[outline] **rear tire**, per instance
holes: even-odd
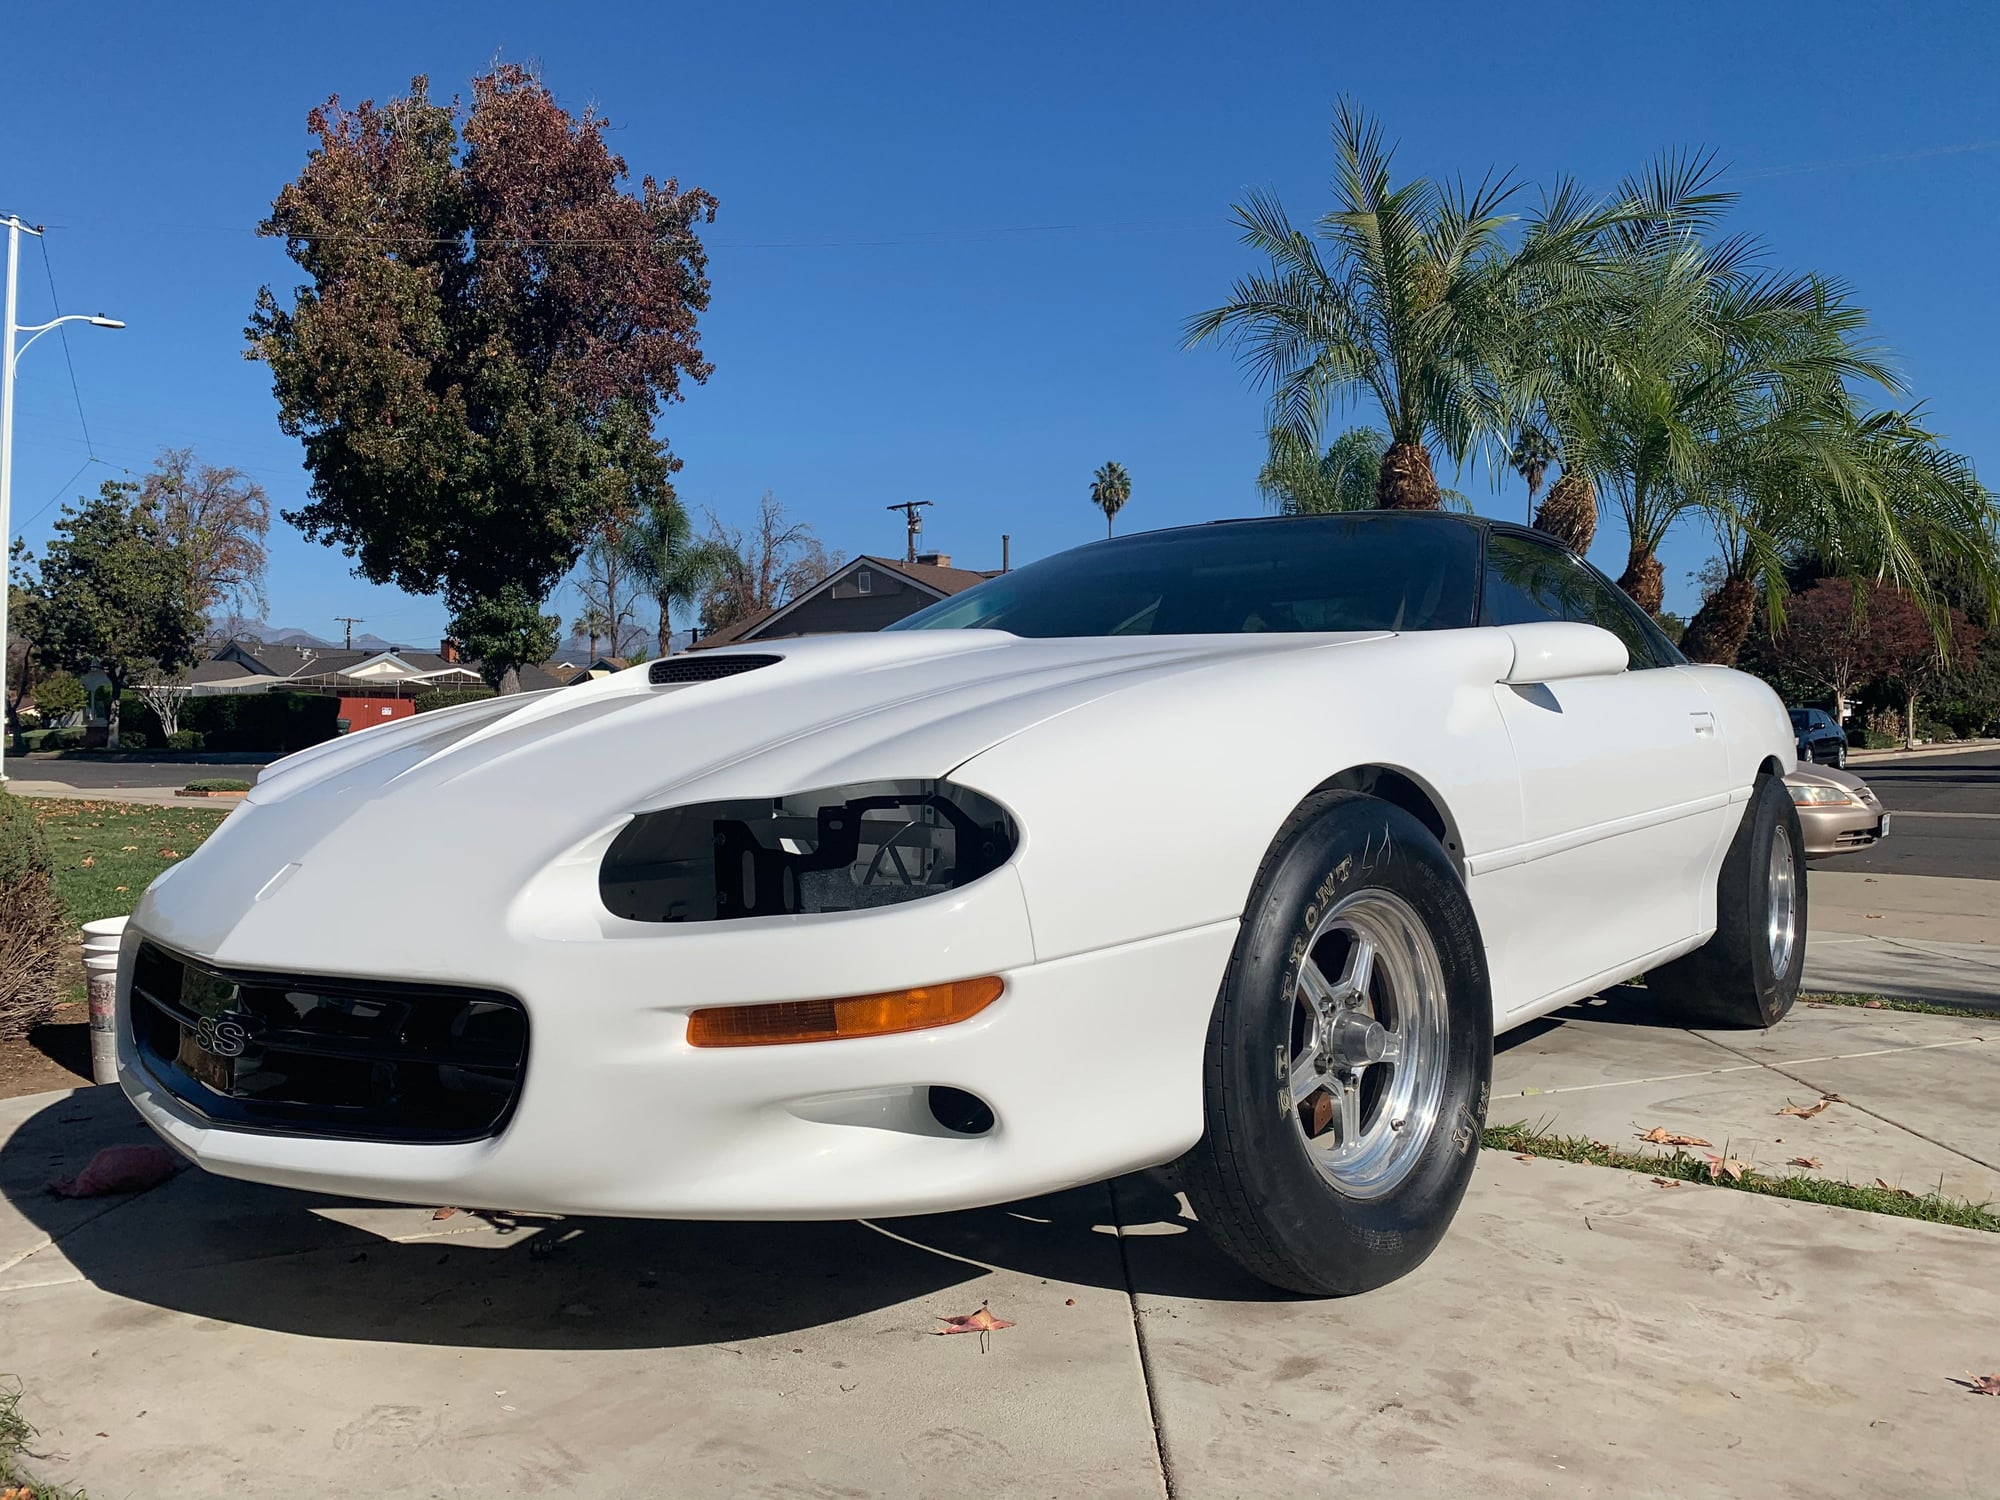
[[[1780,776],[1760,776],[1723,864],[1717,887],[1717,930],[1705,946],[1648,974],[1647,986],[1667,1014],[1687,1025],[1767,1029],[1787,1014],[1796,998],[1803,966],[1807,920],[1804,842],[1796,812]]]
[[[1420,1265],[1441,1239],[1463,1197],[1477,1158],[1488,1103],[1492,1053],[1492,1001],[1477,924],[1457,872],[1429,830],[1395,805],[1347,791],[1310,798],[1281,831],[1256,883],[1210,1025],[1205,1061],[1206,1133],[1179,1166],[1189,1202],[1219,1247],[1253,1275],[1284,1289],[1315,1295],[1346,1295],[1381,1286]]]

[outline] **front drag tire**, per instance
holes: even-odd
[[[1344,790],[1316,795],[1283,828],[1260,872],[1211,1022],[1205,1056],[1205,1133],[1179,1165],[1190,1204],[1219,1247],[1252,1274],[1283,1289],[1314,1295],[1346,1295],[1375,1288],[1414,1270],[1440,1242],[1469,1184],[1484,1128],[1492,1061],[1492,1002],[1478,926],[1457,872],[1432,834],[1401,807]]]

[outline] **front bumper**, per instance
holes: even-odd
[[[1891,815],[1878,806],[1865,805],[1821,806],[1801,805],[1797,807],[1807,858],[1823,858],[1872,846],[1888,834]]]
[[[734,1050],[697,1050],[685,1044],[685,1011],[711,997],[684,995],[665,1008],[635,987],[623,993],[578,986],[573,966],[558,985],[543,968],[510,986],[530,1012],[532,1042],[518,1106],[501,1131],[487,1140],[448,1144],[347,1140],[217,1126],[186,1107],[146,1070],[127,1026],[120,1030],[120,1082],[146,1121],[179,1152],[220,1175],[340,1195],[412,1203],[619,1216],[716,1219],[841,1218],[918,1213],[985,1205],[1086,1182],[1174,1158],[1200,1138],[1205,1032],[1238,925],[1230,921],[1058,960],[1000,968],[1007,991],[981,1014],[959,1025],[896,1036]],[[995,1125],[979,1136],[958,1135],[932,1119],[926,1100],[932,1085],[970,1091],[992,1108]],[[757,972],[762,938],[751,931],[732,935],[738,974]],[[141,930],[127,933],[120,985],[128,993]],[[887,962],[879,988],[904,984],[903,962]],[[832,993],[864,992],[851,979]]]

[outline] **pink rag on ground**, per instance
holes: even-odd
[[[49,1193],[68,1198],[84,1198],[146,1191],[170,1179],[180,1168],[180,1159],[167,1148],[158,1145],[109,1146],[96,1153],[84,1169],[74,1176],[51,1180],[47,1185]]]

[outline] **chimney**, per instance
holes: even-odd
[[[937,552],[919,553],[912,559],[919,564],[940,567],[951,567],[951,555]]]
[[[1001,570],[1003,574],[1011,571],[1010,560],[1010,546],[1011,538],[1010,534],[1002,534],[1002,566]]]
[[[453,638],[447,637],[440,640],[439,651],[440,657],[448,664],[458,664],[461,660],[459,643]]]

